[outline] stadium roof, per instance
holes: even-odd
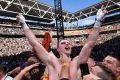
[[[23,13],[27,19],[32,20],[41,21],[49,23],[53,21],[55,18],[54,7],[43,3],[41,3],[37,0],[27,0],[29,1],[23,0],[0,0],[0,15],[3,16],[8,16],[15,17],[17,12],[22,13]],[[120,11],[120,0],[104,0],[99,3],[93,5],[84,9],[78,11],[74,13],[66,12],[68,11],[63,10],[63,17],[65,22],[69,22],[76,21],[80,19],[82,19],[90,16],[95,15],[96,11],[103,5],[105,5],[107,9],[109,12],[109,14],[113,13],[118,12]]]
[[[103,5],[106,7],[110,15],[112,13],[119,12],[120,10],[120,0],[103,0],[103,1],[97,4],[95,4],[91,6],[81,10],[74,13],[75,18],[74,19],[76,18],[77,20],[91,16],[96,14],[96,11]]]

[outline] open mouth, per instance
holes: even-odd
[[[66,51],[70,50],[70,47],[65,47],[65,50],[68,50]]]

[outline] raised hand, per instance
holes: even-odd
[[[100,9],[98,11],[96,15],[96,19],[99,21],[103,21],[104,20],[104,16],[105,16],[107,12],[106,8],[102,5]]]
[[[23,28],[27,28],[28,29],[29,28],[26,23],[25,20],[24,16],[22,14],[18,13],[17,17],[16,15],[16,20]]]
[[[100,27],[102,23],[100,22],[103,21],[105,16],[107,13],[107,11],[105,7],[103,6],[101,6],[101,7],[98,11],[96,15],[96,20],[94,26],[95,27]]]
[[[18,14],[16,17],[16,21],[20,24],[24,24],[25,23],[25,19],[23,15],[19,13]]]
[[[27,72],[34,67],[39,66],[39,63],[35,63],[37,64],[33,64],[24,68],[21,72],[25,74]]]

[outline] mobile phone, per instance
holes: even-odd
[[[91,72],[89,72],[89,68],[87,63],[83,64],[80,64],[81,74],[82,78],[84,75],[87,75]]]

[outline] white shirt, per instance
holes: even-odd
[[[13,78],[7,75],[6,75],[0,80],[13,80]]]

